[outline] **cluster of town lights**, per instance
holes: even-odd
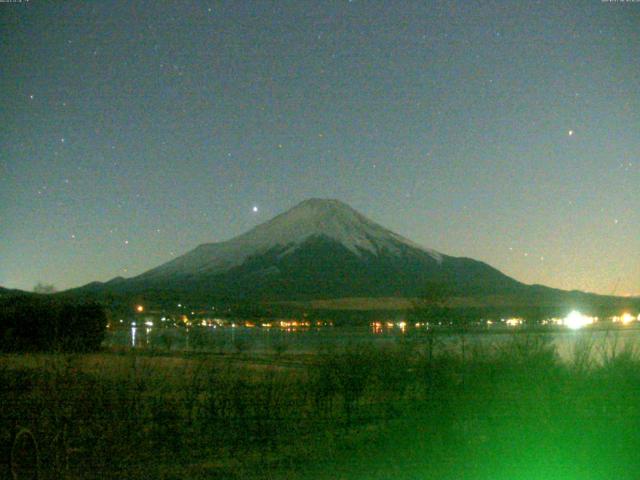
[[[611,319],[615,323],[620,323],[624,325],[627,325],[631,323],[636,320],[640,322],[640,314],[636,317],[627,312],[625,312],[620,316],[616,316]]]
[[[564,317],[554,318],[549,318],[541,321],[541,325],[553,325],[561,327],[563,326],[572,330],[577,330],[598,323],[600,319],[596,316],[591,316],[583,314],[577,310],[573,310]],[[404,321],[396,322],[383,322],[377,321],[371,323],[372,333],[382,334],[385,329],[389,330],[397,328],[404,332],[408,324]],[[513,328],[525,325],[525,318],[513,317],[511,318],[503,318],[497,321],[491,320],[482,320],[481,322],[486,322],[486,326],[491,327],[495,325],[501,325]],[[637,321],[640,324],[640,314],[636,316],[630,313],[626,312],[618,316],[608,317],[612,323],[627,326]],[[429,323],[419,323],[415,323],[415,328],[420,328],[425,326],[429,329]]]
[[[574,309],[563,318],[551,318],[541,321],[542,325],[551,325],[564,326],[572,330],[578,330],[584,327],[592,325],[599,321],[598,317],[585,315]],[[317,321],[313,322],[306,320],[299,321],[291,319],[256,323],[248,321],[241,322],[240,326],[251,327],[260,326],[264,328],[276,327],[290,331],[300,327],[311,327],[314,323],[318,326],[332,326],[332,322]],[[382,333],[384,327],[389,329],[398,328],[404,333],[408,325],[406,321],[384,322],[377,321],[370,324],[374,333]],[[640,323],[640,314],[636,316],[627,311],[618,316],[609,317],[612,323],[627,326],[636,321]],[[236,327],[236,323],[218,318],[213,319],[207,318],[197,322],[204,327],[220,327],[227,326]],[[486,325],[491,327],[495,323],[501,323],[509,327],[521,327],[525,322],[523,318],[515,317],[513,318],[504,318],[497,322],[486,320]],[[192,324],[187,315],[181,315],[180,319],[184,325],[188,326]],[[135,312],[140,313],[145,311],[144,305],[135,305]],[[419,323],[415,323],[415,328],[429,327],[429,322]],[[147,317],[145,327],[153,327],[154,323]],[[168,317],[162,317],[161,322],[169,321]],[[132,321],[131,326],[135,327],[136,323]]]

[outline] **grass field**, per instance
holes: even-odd
[[[433,349],[429,339],[402,341],[384,347],[361,344],[320,351],[315,354],[246,354],[164,353],[123,349],[80,355],[46,354],[0,356],[0,446],[4,459],[2,477],[10,478],[8,461],[16,432],[27,428],[38,443],[38,478],[277,479],[573,479],[638,478],[640,467],[640,361],[631,345],[596,356],[593,344],[577,350],[570,362],[560,361],[552,343],[545,336],[521,334],[497,346],[467,344],[464,349]]]

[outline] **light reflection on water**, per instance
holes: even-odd
[[[135,347],[136,345],[136,332],[137,328],[134,326],[132,326],[131,329],[130,342],[132,347]]]
[[[126,346],[176,351],[185,350],[225,353],[237,352],[270,353],[277,351],[295,353],[315,353],[324,349],[341,348],[349,345],[368,344],[379,346],[389,346],[412,343],[418,349],[428,341],[424,333],[410,330],[405,333],[400,329],[382,329],[370,326],[354,327],[328,327],[293,329],[250,328],[237,325],[235,327],[215,328],[211,327],[183,328],[155,328],[149,327],[139,331],[136,327],[108,332],[105,344],[111,346]],[[637,348],[640,354],[640,327],[606,330],[557,331],[545,333],[533,333],[510,331],[491,333],[474,332],[463,334],[442,331],[436,335],[436,343],[440,349],[459,350],[463,344],[468,351],[476,347],[482,348],[503,345],[515,338],[523,338],[527,336],[544,336],[554,343],[561,358],[570,360],[584,348],[590,348],[592,355],[600,357],[631,348]]]

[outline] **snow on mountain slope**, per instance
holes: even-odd
[[[419,249],[440,263],[443,257],[437,252],[422,247],[368,219],[344,203],[337,200],[311,199],[302,202],[293,208],[233,239],[219,243],[203,244],[186,254],[141,275],[136,278],[145,279],[167,275],[192,275],[200,273],[213,274],[226,271],[243,263],[248,257],[266,252],[275,248],[287,249],[281,255],[292,252],[302,243],[312,237],[324,236],[336,241],[357,255],[369,252],[375,255],[385,250],[390,254],[399,254],[404,248]]]

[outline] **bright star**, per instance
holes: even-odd
[[[568,133],[569,136],[573,136],[574,132],[573,130],[569,130]]]
[[[255,214],[256,213],[258,212],[258,208],[257,206],[253,206],[252,210]]]

